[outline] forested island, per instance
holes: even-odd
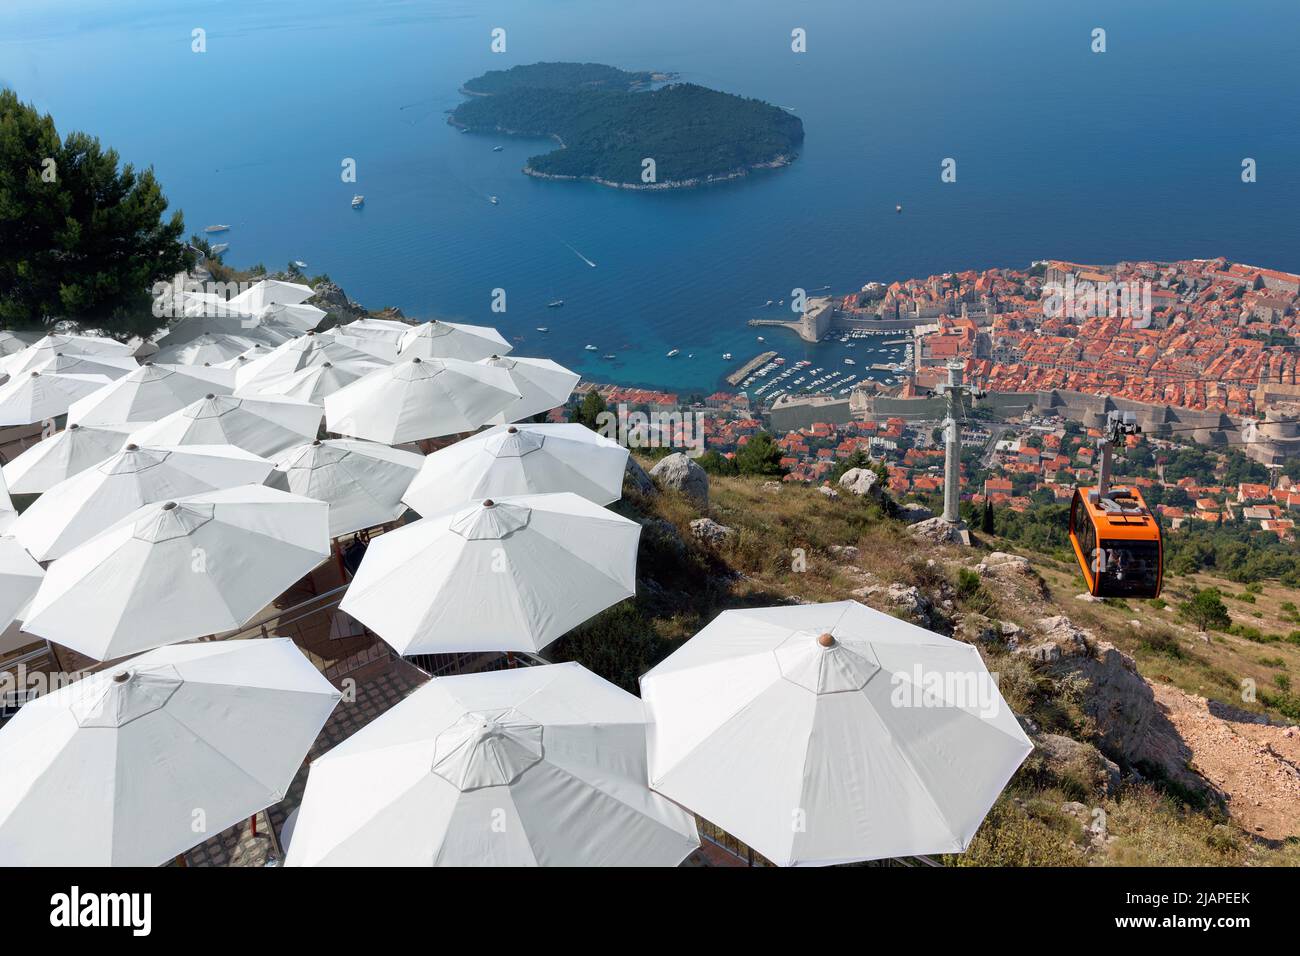
[[[794,160],[804,135],[801,120],[784,109],[758,100],[716,91],[692,83],[673,83],[671,74],[626,71],[599,64],[539,63],[488,73],[464,83],[463,91],[472,97],[453,111],[448,122],[465,130],[553,138],[561,144],[558,150],[529,158],[523,172],[540,178],[583,179],[621,188],[658,189],[687,187],[743,176],[753,169],[783,166]]]

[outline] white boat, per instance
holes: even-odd
[[[846,358],[843,360],[845,365],[849,365],[851,366],[856,364],[854,360],[850,358]]]
[[[503,146],[497,145],[492,148],[492,152],[499,152],[503,151]]]
[[[597,346],[591,344],[585,345],[585,350],[590,351],[596,351],[598,350]]]
[[[209,233],[218,233],[227,231],[232,227],[227,224],[216,224],[205,227],[204,232]]]
[[[363,206],[365,199],[363,195],[358,194],[353,197],[351,201],[351,206],[354,208],[359,208]]]
[[[722,358],[724,361],[728,361],[732,359],[732,353],[728,352],[722,354]]]
[[[564,303],[564,299],[559,299],[551,301],[547,304],[547,308],[556,308],[563,307]]]
[[[229,249],[229,243],[219,243],[211,245],[210,249],[210,255],[214,256],[219,256],[227,250]]]
[[[494,195],[489,197],[489,202],[494,205],[498,204],[499,200],[497,196]]]
[[[612,354],[607,354],[602,357],[608,360],[612,360],[616,359],[616,355]]]
[[[675,356],[679,354],[680,350],[675,348],[668,352],[666,357],[670,358]]]
[[[764,342],[765,340],[763,336],[758,336],[757,339],[758,342]]]
[[[536,331],[543,333],[549,332],[549,327],[536,327]]]
[[[292,264],[296,267],[300,269],[304,269],[308,268],[308,264],[304,261],[300,260],[294,260]]]

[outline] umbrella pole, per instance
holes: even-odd
[[[253,814],[250,818],[251,837],[255,838],[258,836],[257,827],[257,814]]]
[[[509,669],[513,669],[517,667],[517,663],[513,652],[506,652],[507,666]]]
[[[332,549],[335,555],[342,582],[346,584],[347,580],[346,569],[340,544],[338,539],[332,539]]]

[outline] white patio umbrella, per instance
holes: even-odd
[[[580,378],[578,374],[549,359],[505,357],[494,355],[478,363],[488,366],[502,368],[509,374],[512,382],[520,392],[521,398],[493,419],[493,424],[517,422],[539,413],[548,411],[566,403]]]
[[[602,610],[635,594],[635,567],[641,526],[571,493],[488,500],[436,513],[372,540],[340,606],[403,654],[480,651],[537,651]]]
[[[281,452],[274,460],[275,468],[267,482],[271,486],[329,503],[330,538],[395,520],[407,509],[400,499],[424,461],[421,455],[379,444],[350,439],[333,439],[313,442]]]
[[[133,348],[116,340],[94,336],[51,334],[42,337],[23,350],[15,352],[0,359],[0,368],[15,377],[21,372],[30,370],[62,354],[113,356],[124,359],[132,357]]]
[[[262,280],[230,300],[231,305],[241,312],[253,313],[272,305],[296,305],[304,302],[315,294],[312,288],[306,284],[286,282],[279,280]]]
[[[204,332],[187,341],[171,344],[164,340],[153,359],[156,363],[172,363],[180,365],[200,365],[209,364],[215,366],[233,359],[259,343],[250,337],[211,332]]]
[[[13,494],[42,494],[65,479],[107,459],[120,450],[127,441],[127,432],[116,426],[82,426],[75,423],[24,450],[11,461],[3,466],[4,478]]]
[[[8,356],[22,351],[30,346],[40,338],[40,333],[32,332],[17,332],[6,330],[0,330],[0,356]]]
[[[328,362],[337,365],[354,366],[358,369],[368,371],[382,367],[384,363],[372,355],[337,343],[330,333],[308,333],[274,347],[269,353],[235,367],[235,379],[238,392],[248,394],[260,387],[311,366]]]
[[[56,484],[37,499],[14,522],[10,531],[38,561],[57,559],[145,504],[239,485],[264,482],[273,468],[271,462],[231,445],[170,447],[143,447],[128,443],[120,452]]]
[[[328,313],[324,310],[304,303],[296,304],[269,304],[259,309],[255,310],[253,314],[259,322],[268,322],[294,328],[303,332],[315,329]]]
[[[299,401],[323,405],[324,398],[374,370],[374,366],[364,366],[354,363],[336,363],[328,362],[312,365],[265,383],[254,382],[244,394],[255,396],[281,396]]]
[[[367,318],[352,321],[331,330],[335,335],[337,340],[354,348],[373,354],[389,363],[397,361],[402,337],[414,327],[409,323],[396,320]]]
[[[423,516],[463,503],[480,499],[570,491],[602,506],[619,499],[629,450],[579,424],[499,425],[437,451],[425,458],[420,472],[402,499]]]
[[[154,339],[160,350],[176,348],[204,335],[244,339],[273,346],[300,335],[298,327],[286,325],[252,315],[223,313],[212,315],[204,314],[186,317],[176,321]]]
[[[676,866],[699,845],[693,817],[645,786],[644,714],[639,700],[575,663],[439,678],[430,682],[313,763],[285,862],[290,866]]]
[[[152,424],[142,426],[130,436],[136,444],[173,446],[199,444],[231,444],[261,456],[269,456],[317,436],[322,415],[321,406],[278,397],[243,398],[209,393],[204,397]]]
[[[29,702],[0,732],[0,763],[5,769],[5,786],[0,789],[0,866],[157,866],[282,799],[340,695],[287,638],[204,643],[163,648],[119,663]]]
[[[247,366],[252,362],[270,353],[279,343],[272,343],[256,342],[246,350],[233,358],[217,364],[218,367],[225,368],[233,372]]]
[[[476,430],[520,396],[505,371],[454,359],[414,359],[377,369],[324,399],[328,431],[392,445]]]
[[[218,372],[197,366],[165,365],[148,362],[129,374],[74,402],[68,413],[68,422],[89,425],[153,422],[212,392],[227,394],[232,391]]]
[[[0,471],[0,534],[7,534],[19,515],[14,506],[2,471]]]
[[[410,327],[403,335],[399,343],[399,358],[443,359],[450,358],[473,362],[495,355],[506,355],[513,348],[495,328],[470,325],[433,320]]]
[[[15,538],[7,535],[0,538],[0,632],[8,627],[36,593],[44,573],[40,565],[32,558]]]
[[[114,354],[89,354],[73,352],[57,352],[46,361],[34,366],[30,370],[39,371],[43,374],[73,375],[84,377],[100,377],[107,381],[114,381],[141,367],[133,357]]]
[[[641,692],[650,716],[649,761],[651,787],[696,812],[780,865],[821,865],[918,854],[963,852],[1008,779],[1033,748],[974,648],[849,601],[835,603],[726,611],[641,679]]]
[[[108,660],[155,647],[239,628],[329,556],[328,505],[260,485],[245,485],[144,506],[51,564],[24,621],[24,629],[99,660]]]
[[[111,384],[113,380],[102,374],[83,375],[59,373],[45,370],[59,362],[54,358],[32,369],[17,372],[0,387],[0,426],[23,425],[54,419],[66,414],[75,402]]]

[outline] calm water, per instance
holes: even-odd
[[[522,354],[545,354],[593,377],[689,390],[713,389],[727,367],[761,349],[745,322],[797,287],[850,291],[866,282],[1059,257],[1091,262],[1218,255],[1284,269],[1300,269],[1300,125],[1295,121],[1298,63],[1295,1],[1215,3],[1193,0],[1065,4],[1020,0],[978,5],[956,0],[781,2],[777,0],[519,0],[515,2],[412,0],[118,0],[6,0],[0,8],[0,81],[54,115],[61,131],[87,129],[137,165],[152,164],[190,230],[230,222],[228,262],[276,267],[300,258],[368,306],[498,325]],[[685,79],[794,108],[806,125],[805,151],[792,167],[705,189],[656,195],[532,180],[519,167],[545,144],[459,134],[444,122],[462,81],[486,70],[540,60],[590,60],[629,68],[679,71]],[[791,336],[771,330],[766,338],[791,358],[806,354]],[[788,47],[791,28],[807,28],[809,52],[796,56]],[[1239,164],[1247,155],[1258,160],[1259,182],[1242,185]],[[821,346],[807,357],[831,365],[850,353]],[[1108,53],[1089,52],[1090,30],[1106,28]],[[939,182],[942,158],[957,159],[957,184]],[[506,28],[508,53],[490,53],[489,32]],[[508,313],[489,312],[491,291],[506,288]],[[208,53],[191,53],[191,29],[206,29]],[[339,180],[344,157],[357,161],[357,184]],[[356,191],[368,197],[362,212],[348,206]]]

